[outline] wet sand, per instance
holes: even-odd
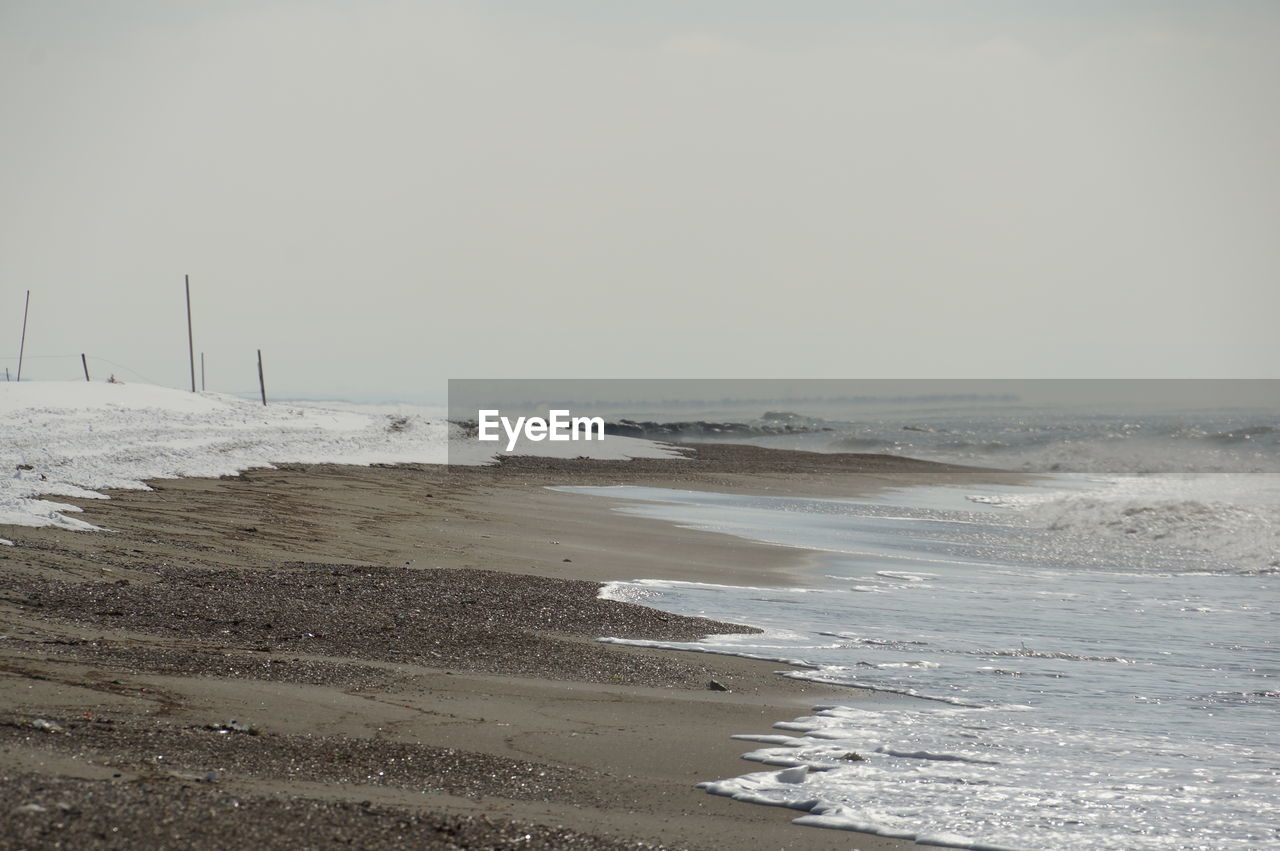
[[[743,628],[595,598],[601,581],[645,577],[759,584],[801,583],[808,554],[622,515],[607,500],[548,490],[547,485],[624,484],[822,496],[854,495],[885,486],[992,478],[989,474],[876,456],[836,456],[700,445],[689,460],[606,462],[515,458],[488,468],[291,466],[220,479],[160,481],[153,490],[82,501],[82,518],[111,531],[93,533],[2,526],[15,545],[0,552],[0,847],[318,846],[540,848],[895,848],[903,842],[791,825],[792,811],[742,804],[700,792],[693,784],[755,771],[731,733],[762,732],[818,702],[860,700],[862,693],[778,678],[779,664],[598,644],[601,635],[680,640]]]

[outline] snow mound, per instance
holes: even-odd
[[[146,480],[185,477],[214,477],[279,463],[330,463],[365,465],[383,463],[449,463],[451,431],[444,408],[409,405],[358,405],[347,403],[274,403],[268,406],[218,393],[193,393],[148,385],[75,382],[0,382],[0,525],[51,526],[84,530],[96,527],[67,515],[80,509],[44,497],[106,498],[99,492],[106,489],[147,489]],[[576,454],[607,458],[660,457],[672,454],[671,448],[648,441],[614,438],[602,443],[575,444]],[[458,453],[453,463],[490,463],[495,453],[474,451]]]

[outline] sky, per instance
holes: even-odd
[[[206,353],[208,389],[253,393],[259,348],[273,396],[441,401],[447,378],[1280,378],[1280,156],[1280,4],[1245,2],[688,2],[314,0],[204,3],[0,1],[0,367],[16,371],[25,291],[32,291],[24,378],[82,378],[79,352],[124,379],[184,387],[189,379],[183,279],[190,274],[196,351]]]

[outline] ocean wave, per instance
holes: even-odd
[[[1227,432],[1205,435],[1199,439],[1219,443],[1238,443],[1277,434],[1277,430],[1270,426],[1263,425],[1237,429]]]
[[[887,649],[903,649],[914,647],[926,646],[929,642],[921,640],[895,640],[870,638],[847,632],[818,631],[818,635],[842,639],[849,642]]]
[[[882,570],[875,572],[877,576],[909,582],[924,582],[938,577],[936,573]]]
[[[1126,659],[1118,656],[1104,656],[1085,654],[1080,654],[1058,651],[1039,651],[1024,647],[1019,648],[998,650],[988,649],[968,650],[963,652],[968,655],[1065,660],[1130,664],[1134,664],[1133,660]]]
[[[826,667],[816,671],[790,671],[778,672],[780,676],[829,685],[841,685],[864,690],[900,695],[969,709],[984,709],[990,707],[953,697],[928,694],[909,687],[888,686],[861,681],[849,669],[843,668]],[[779,729],[790,729],[782,724],[778,724]]]
[[[917,438],[915,442],[884,441],[885,451],[944,462],[990,466],[1019,471],[1107,474],[1206,473],[1229,473],[1280,472],[1280,434],[1271,426],[1251,426],[1228,431],[1164,433],[1149,429],[1122,430],[1114,432],[1074,431],[996,440],[980,434],[968,440],[928,441]],[[860,437],[870,449],[878,438]]]
[[[1094,481],[1085,489],[1007,494],[977,494],[966,497],[972,502],[1012,509],[1028,524],[1051,534],[1040,545],[1074,553],[1084,562],[1096,555],[1110,560],[1112,567],[1151,567],[1178,572],[1196,571],[1265,574],[1280,571],[1280,477],[1269,475],[1116,476]]]

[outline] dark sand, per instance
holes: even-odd
[[[862,696],[777,677],[778,664],[598,644],[599,635],[681,640],[742,628],[595,598],[601,580],[645,577],[794,585],[809,557],[804,551],[755,544],[617,513],[607,500],[546,490],[546,484],[628,484],[822,496],[855,495],[886,486],[993,478],[988,474],[877,456],[835,456],[700,444],[691,460],[613,462],[515,459],[490,468],[294,466],[221,479],[158,481],[154,490],[85,501],[83,518],[112,531],[97,534],[0,526],[16,546],[0,549],[0,847],[155,847],[726,848],[895,848],[907,843],[791,825],[792,811],[742,804],[696,791],[693,783],[756,771],[730,733],[764,731],[820,702]]]

